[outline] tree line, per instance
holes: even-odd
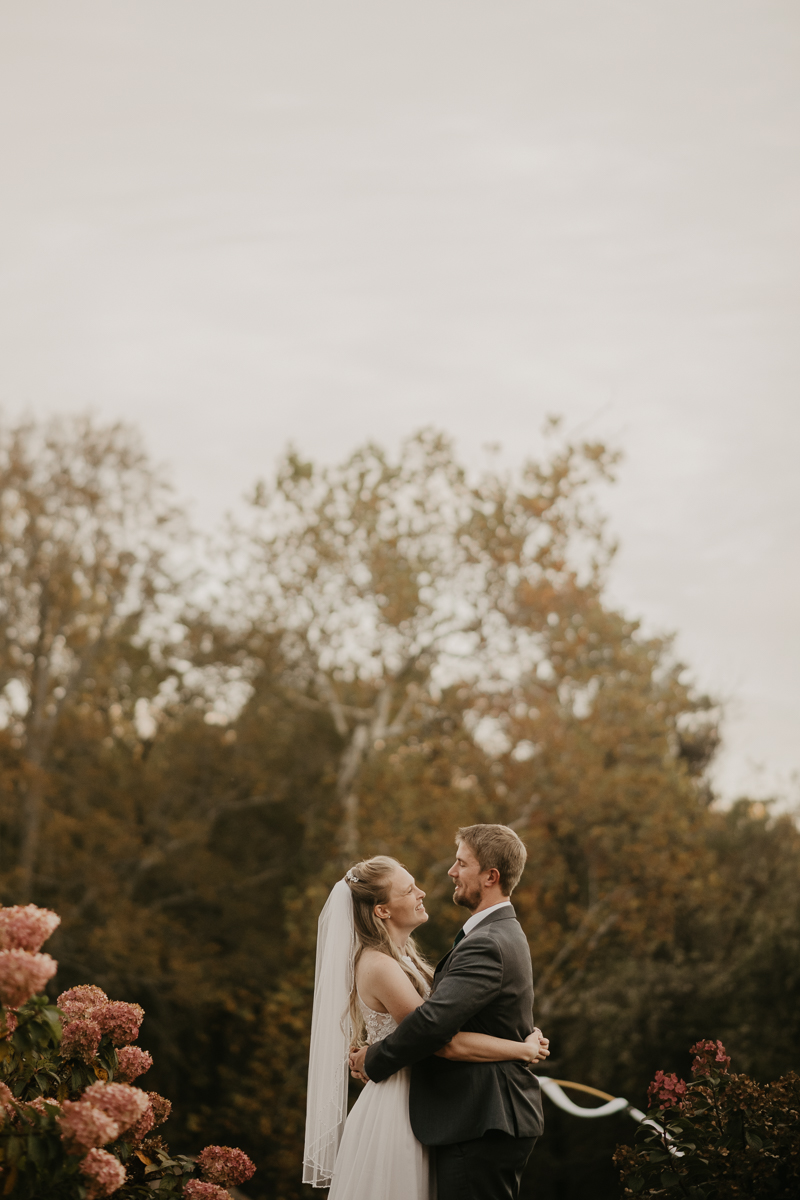
[[[78,418],[0,428],[0,898],[4,904],[32,902],[59,911],[63,922],[50,944],[60,966],[53,993],[87,982],[146,1008],[141,1043],[154,1051],[158,1076],[147,1083],[174,1099],[169,1141],[186,1152],[209,1141],[241,1145],[258,1165],[251,1196],[295,1200],[305,1194],[299,1182],[316,918],[330,886],[356,856],[392,852],[409,867],[429,896],[423,947],[435,960],[461,923],[446,879],[456,827],[481,820],[512,824],[527,844],[530,860],[514,902],[531,946],[539,1021],[552,1040],[549,1073],[642,1101],[655,1069],[686,1071],[686,1047],[701,1038],[722,1039],[737,1069],[767,1081],[797,1064],[800,1035],[800,918],[796,886],[800,840],[793,820],[745,798],[725,809],[716,803],[708,772],[719,742],[719,710],[675,657],[669,638],[651,637],[607,599],[606,579],[614,545],[594,499],[598,482],[612,479],[617,456],[603,444],[569,441],[554,424],[543,455],[516,471],[466,472],[447,436],[423,430],[393,454],[368,444],[334,467],[312,464],[290,450],[209,545],[199,540],[131,428]],[[531,1167],[540,1198],[619,1194],[610,1158],[614,1140],[632,1140],[632,1128],[560,1117],[549,1108],[550,1128]]]

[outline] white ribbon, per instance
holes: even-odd
[[[636,1121],[659,1131],[669,1143],[673,1140],[664,1128],[633,1106],[624,1097],[613,1098],[603,1104],[593,1108],[587,1108],[576,1105],[564,1092],[561,1086],[557,1082],[542,1076],[538,1076],[540,1086],[545,1095],[558,1107],[572,1115],[589,1119],[608,1116],[624,1111]],[[684,1153],[670,1146],[668,1148],[673,1157],[683,1157]]]

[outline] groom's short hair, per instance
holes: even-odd
[[[481,871],[485,871],[494,868],[498,870],[500,887],[503,895],[510,896],[520,879],[527,859],[527,851],[519,836],[508,826],[497,824],[476,824],[458,829],[456,836],[456,844],[462,841],[468,845],[478,861]]]

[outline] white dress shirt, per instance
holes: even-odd
[[[511,907],[511,900],[505,900],[496,904],[470,916],[463,926],[464,936],[469,935],[482,920],[490,914],[506,906]]]

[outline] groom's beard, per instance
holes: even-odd
[[[457,906],[461,906],[466,908],[473,913],[478,906],[482,898],[480,888],[476,888],[472,890],[463,889],[454,893],[454,902]]]

